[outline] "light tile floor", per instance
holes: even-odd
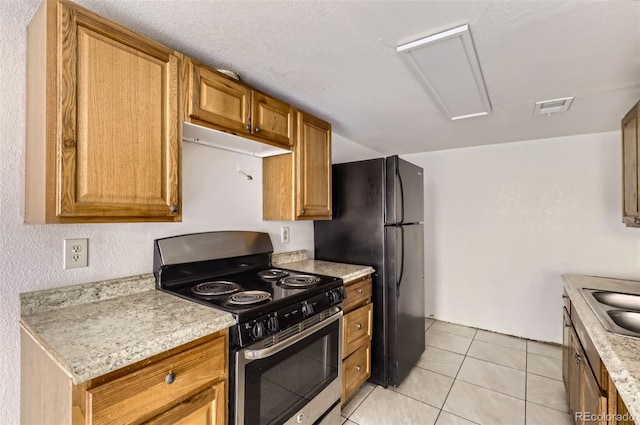
[[[397,388],[384,388],[367,382],[342,411],[343,424],[352,425],[566,425],[572,424],[563,387],[561,362],[562,352],[559,346],[512,337],[445,322],[425,319],[426,343],[425,352],[403,383]]]

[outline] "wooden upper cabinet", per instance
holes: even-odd
[[[294,135],[294,125],[295,109],[290,105],[260,92],[254,90],[252,96],[252,116],[253,132],[263,138],[268,139],[286,148],[288,148],[293,145]]]
[[[180,152],[181,134],[178,81],[179,59],[174,51],[122,27],[68,1],[47,0],[43,3],[28,28],[27,163],[26,221],[36,223],[120,222],[133,221],[181,221],[180,183]]]
[[[640,227],[640,214],[638,190],[640,173],[639,174],[638,147],[638,143],[640,104],[640,101],[626,114],[622,121],[622,157],[623,179],[623,221],[627,226],[634,227]]]
[[[186,102],[184,121],[249,138],[278,147],[289,149],[293,145],[294,133],[294,119],[295,109],[290,105],[251,88],[197,61],[185,57],[183,76]]]
[[[188,101],[187,108],[187,118],[191,118],[194,123],[206,125],[211,124],[236,133],[245,134],[251,134],[250,118],[251,110],[251,89],[205,66],[188,60],[189,80],[187,97]]]
[[[331,128],[330,124],[308,114],[300,112],[297,119],[298,136],[296,141],[297,167],[296,179],[297,183],[297,201],[296,216],[300,218],[323,219],[331,219],[332,213],[331,166]]]
[[[263,159],[263,220],[323,220],[332,218],[331,159],[331,125],[328,123],[301,111],[297,111],[297,135],[292,153],[268,157]]]

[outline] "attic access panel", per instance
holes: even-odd
[[[488,115],[491,111],[491,107],[481,70],[468,25],[464,25],[399,46],[397,51],[414,71],[446,115],[452,120]]]

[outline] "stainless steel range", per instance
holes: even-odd
[[[157,239],[154,244],[154,271],[158,289],[233,314],[238,323],[230,329],[229,382],[229,423],[238,425],[295,424],[340,424],[342,316],[341,303],[345,296],[342,279],[327,276],[307,274],[271,266],[272,243],[267,233],[255,232],[208,232]]]

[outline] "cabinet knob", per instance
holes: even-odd
[[[359,365],[355,366],[355,369],[358,371],[362,370],[361,369],[361,367],[362,366]]]
[[[360,323],[356,323],[358,324],[355,324],[356,329],[360,330],[361,328],[362,330],[362,324]]]
[[[305,414],[301,413],[296,417],[296,421],[299,423],[302,423],[304,420],[304,415]]]
[[[173,213],[177,213],[178,211],[178,206],[176,205],[171,205],[170,208],[170,212]]]
[[[250,131],[251,129],[251,125],[249,124],[248,123],[245,127],[247,131]]]
[[[564,323],[564,327],[568,327],[571,325],[568,323]]]
[[[304,210],[303,208],[301,211],[301,214],[305,214],[306,212],[305,208]]]
[[[564,299],[568,299],[569,297],[567,295],[563,294],[562,297]]]
[[[582,356],[577,353],[576,352],[575,357],[576,364],[580,364],[582,361]]]
[[[363,292],[363,288],[360,288],[356,291],[360,294],[364,293]]]
[[[255,133],[260,133],[261,129],[258,127],[255,128]]]
[[[176,377],[175,373],[171,372],[170,372],[166,375],[165,379],[165,383],[167,384],[171,384],[175,381]]]

